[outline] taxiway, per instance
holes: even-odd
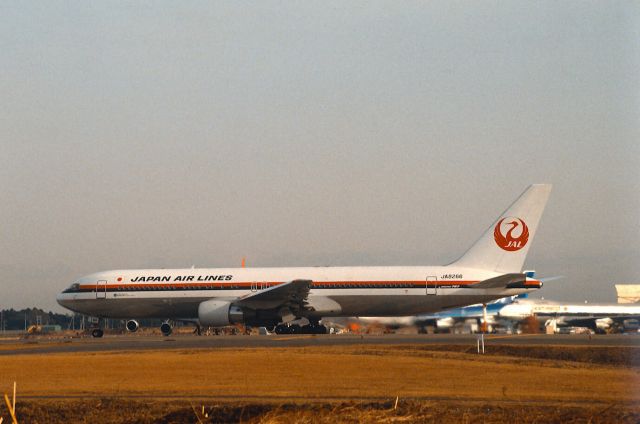
[[[139,351],[173,349],[257,348],[280,347],[346,346],[351,345],[476,345],[478,336],[466,334],[408,335],[395,334],[370,335],[343,334],[345,335],[255,335],[215,336],[178,335],[170,337],[127,335],[110,335],[97,339],[87,337],[83,338],[48,339],[44,338],[30,339],[0,339],[0,355],[115,351]],[[640,347],[640,335],[618,334],[612,335],[488,335],[484,337],[486,348],[494,345],[510,345],[523,346],[530,345],[622,347]]]

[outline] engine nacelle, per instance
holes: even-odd
[[[198,309],[198,316],[200,324],[204,326],[223,327],[231,324],[242,323],[244,320],[244,314],[241,308],[230,304],[230,302],[219,300],[210,300],[200,303]]]
[[[139,323],[135,320],[128,320],[126,323],[126,329],[130,332],[136,332],[139,328],[140,327]]]

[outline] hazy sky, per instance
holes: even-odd
[[[101,270],[144,267],[239,266],[244,255],[249,266],[341,265],[437,265],[456,260],[526,186],[539,181],[555,185],[526,264],[541,276],[564,275],[568,278],[546,284],[540,295],[565,300],[615,301],[614,282],[640,282],[640,7],[637,2],[174,2],[4,2],[0,3],[0,275],[0,308],[35,306],[59,310],[54,295],[82,275]]]

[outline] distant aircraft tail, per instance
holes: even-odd
[[[462,267],[484,269],[504,273],[517,273],[521,272],[527,253],[535,235],[539,221],[548,199],[552,186],[548,184],[535,184],[528,187],[525,191],[485,232],[464,255],[451,265]]]

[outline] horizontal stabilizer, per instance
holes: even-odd
[[[526,274],[516,273],[510,273],[482,281],[468,286],[472,288],[488,289],[511,288],[519,288],[525,286],[526,278]]]

